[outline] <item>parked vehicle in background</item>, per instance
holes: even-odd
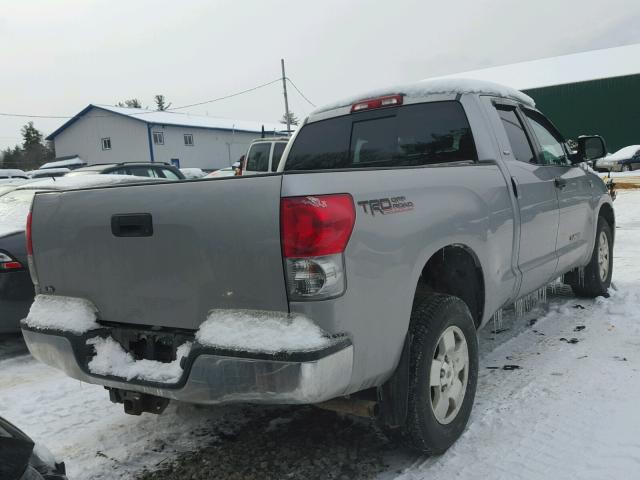
[[[283,153],[287,145],[289,137],[277,137],[275,138],[266,138],[253,141],[249,147],[242,170],[242,175],[252,175],[276,171]]]
[[[77,156],[72,156],[68,157],[63,157],[51,162],[48,162],[39,167],[39,169],[68,168],[72,170],[85,166],[86,166],[86,162]]]
[[[157,178],[171,180],[181,180],[185,179],[185,175],[177,168],[167,163],[152,162],[121,162],[123,163],[105,164],[98,164],[76,169],[66,175],[68,177],[72,177],[95,174],[128,175],[143,177]]]
[[[240,181],[190,182],[35,195],[29,234],[32,272],[39,294],[21,330],[33,356],[79,380],[108,387],[111,401],[123,403],[127,413],[161,412],[170,399],[203,404],[239,402],[278,404],[322,404],[327,408],[376,413],[382,427],[428,455],[442,453],[463,433],[473,405],[479,370],[477,329],[491,322],[504,306],[538,297],[549,282],[563,275],[577,295],[592,297],[606,294],[611,281],[615,221],[612,201],[601,178],[578,165],[605,154],[604,140],[596,136],[579,137],[576,154],[569,151],[562,136],[526,94],[488,82],[448,79],[420,83],[359,96],[314,111],[294,135],[275,174],[248,177]],[[254,142],[263,152],[256,164],[272,171],[272,141]],[[113,225],[127,221],[127,235],[118,235]]]
[[[40,178],[48,178],[61,177],[72,171],[68,168],[51,168],[47,169],[40,170],[40,169],[27,172],[28,177],[33,179]]]
[[[0,179],[26,179],[28,178],[27,174],[23,170],[17,169],[0,169]]]
[[[0,478],[4,480],[66,480],[65,463],[58,463],[48,449],[42,445],[36,444],[27,435],[5,419],[0,416]]]
[[[640,169],[640,145],[632,145],[623,148],[614,153],[596,161],[594,167],[597,171],[604,172],[610,171],[614,172],[631,171]]]
[[[220,169],[210,173],[206,175],[206,178],[214,178],[225,177],[236,176],[236,169],[233,167],[227,167]]]
[[[19,332],[19,323],[27,314],[34,298],[34,287],[29,274],[25,234],[26,223],[32,199],[37,192],[59,191],[117,184],[143,182],[150,180],[149,178],[107,175],[97,175],[72,178],[45,179],[25,183],[4,191],[0,188],[0,333]]]
[[[180,168],[180,170],[186,179],[195,179],[202,178],[206,176],[206,174],[202,169],[198,168]]]

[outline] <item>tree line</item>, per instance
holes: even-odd
[[[7,169],[20,169],[25,171],[37,169],[44,163],[55,160],[55,150],[52,142],[45,141],[42,134],[38,129],[34,127],[33,122],[29,122],[21,128],[22,144],[14,147],[9,147],[0,152],[0,168]]]

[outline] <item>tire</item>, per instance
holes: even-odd
[[[444,453],[460,436],[466,427],[473,405],[478,377],[478,350],[477,333],[473,318],[466,304],[460,299],[454,296],[429,293],[414,302],[411,319],[410,336],[409,375],[407,393],[407,416],[397,435],[406,446],[429,455]],[[432,372],[439,377],[432,380]]]
[[[621,171],[626,172],[632,171],[632,169],[631,165],[626,164],[621,167]]]
[[[613,267],[613,237],[610,225],[601,215],[598,220],[595,243],[591,258],[588,265],[584,269],[584,273],[581,280],[579,275],[575,272],[570,273],[568,282],[576,296],[583,297],[594,298],[598,296],[606,296],[611,283]]]

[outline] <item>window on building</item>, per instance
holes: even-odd
[[[164,136],[163,132],[157,132],[157,131],[152,133],[153,137],[153,140],[154,144],[160,145],[164,145]]]
[[[102,150],[110,150],[111,148],[111,140],[110,138],[111,137],[101,138]]]
[[[193,134],[184,134],[184,145],[187,146],[192,146],[194,145]]]

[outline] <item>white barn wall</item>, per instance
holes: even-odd
[[[235,131],[213,130],[194,127],[181,127],[169,125],[152,125],[151,132],[158,131],[164,132],[164,145],[153,144],[154,161],[170,163],[171,159],[177,158],[180,162],[180,167],[195,167],[211,169],[217,169],[229,166],[245,154],[251,141],[260,137],[260,133],[252,133]],[[184,141],[184,134],[193,134],[194,146],[185,146]]]
[[[132,119],[103,110],[92,109],[56,136],[54,140],[56,157],[78,155],[89,164],[134,161],[148,162],[150,158],[146,124]],[[111,150],[102,150],[101,139],[107,137],[111,138]]]

